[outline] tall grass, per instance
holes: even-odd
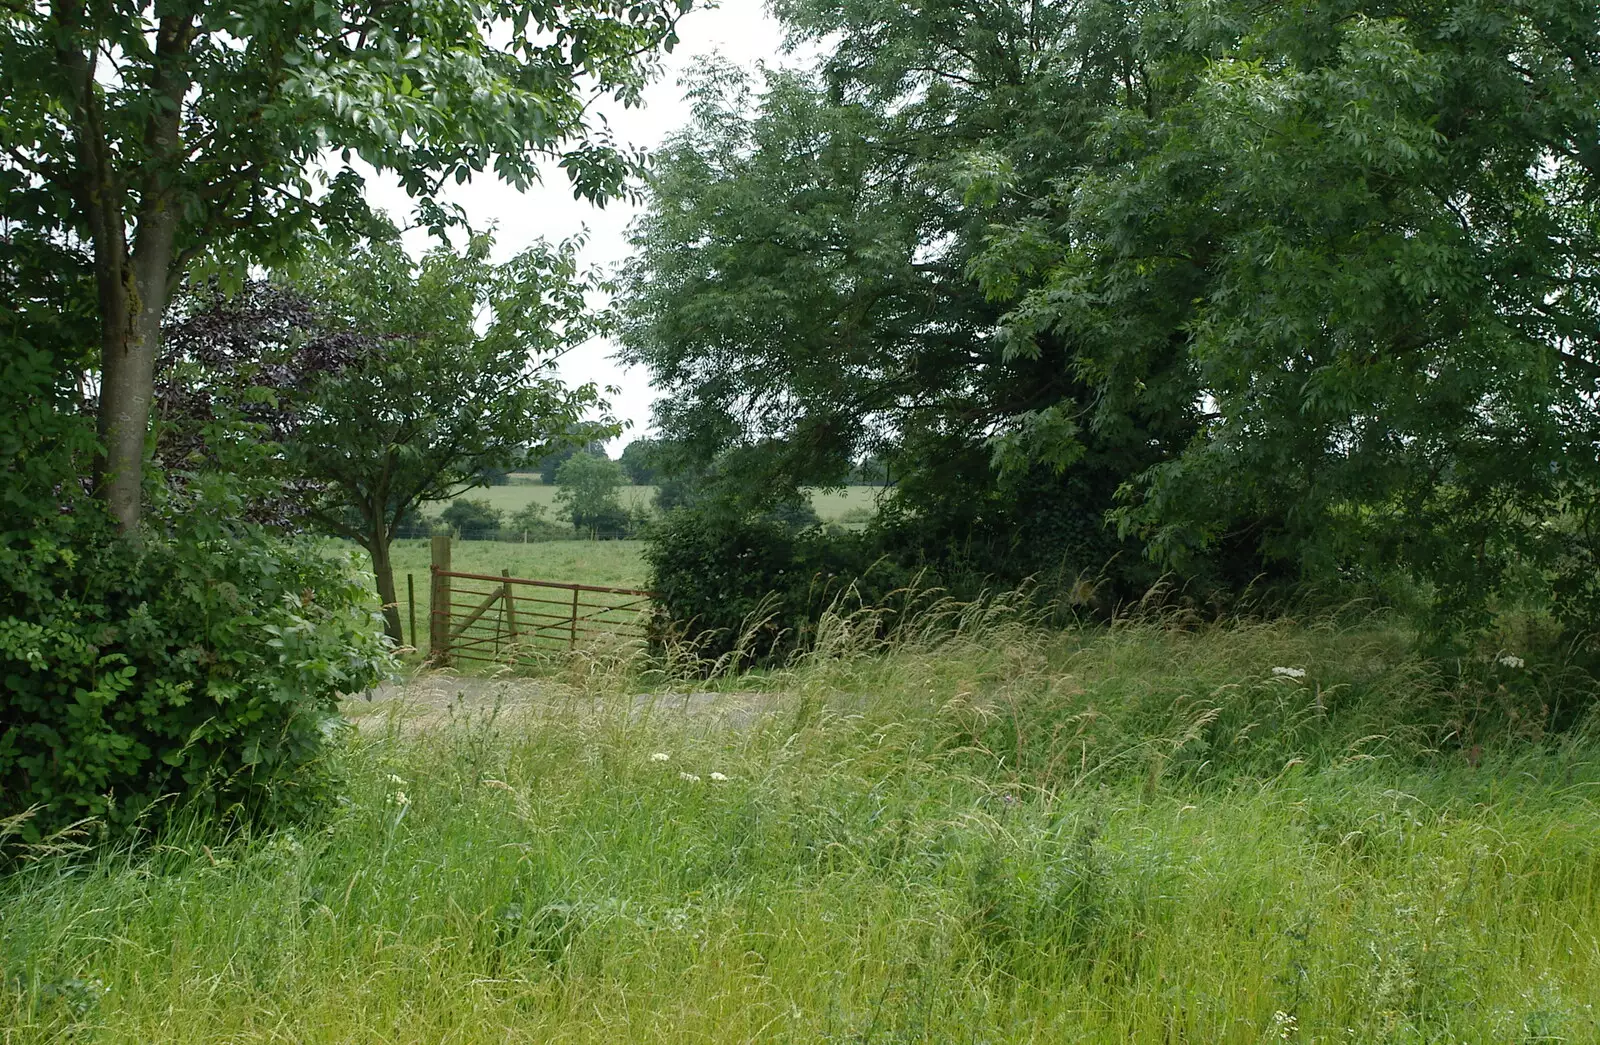
[[[1418,657],[1405,631],[1387,622],[1271,624],[1187,631],[1147,622],[1051,634],[984,607],[944,607],[945,618],[884,640],[863,616],[830,619],[814,652],[785,669],[723,679],[721,700],[755,709],[748,725],[735,729],[683,711],[682,691],[705,688],[688,670],[666,672],[646,700],[625,660],[592,657],[543,682],[550,699],[517,714],[489,709],[423,732],[391,726],[350,739],[348,800],[328,822],[254,837],[213,838],[203,825],[88,861],[41,855],[0,881],[3,1040],[101,1041],[1508,1042],[1600,1040],[1600,793],[1594,729],[1569,709],[1584,682],[1551,665],[1500,663],[1501,650],[1445,666]]]

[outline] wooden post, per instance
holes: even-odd
[[[447,666],[449,662],[450,632],[450,578],[444,575],[450,571],[451,561],[451,538],[447,535],[435,535],[431,541],[430,642],[429,660],[436,666]]]
[[[518,629],[514,601],[514,593],[510,579],[510,570],[502,569],[502,576],[508,579],[503,582],[502,598],[507,629],[510,645],[515,648],[518,638]]]
[[[414,574],[407,572],[408,602],[411,646],[415,649],[420,649],[416,623],[416,608]]]
[[[569,650],[575,649],[576,639],[576,625],[578,617],[579,601],[579,590],[575,585],[573,589],[572,606],[572,612],[570,624],[569,639]]]

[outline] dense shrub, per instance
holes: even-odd
[[[930,584],[930,577],[878,553],[875,535],[825,532],[815,528],[798,530],[772,518],[750,518],[680,509],[672,512],[653,530],[645,555],[661,611],[660,631],[693,641],[703,656],[718,657],[739,646],[749,656],[766,659],[809,645],[821,614],[838,600],[852,606],[882,607],[891,617],[909,595],[912,586]]]
[[[1094,511],[1110,495],[1088,489],[1080,479],[1039,474],[1005,486],[971,484],[968,497],[902,495],[891,498],[863,533],[818,527],[808,505],[741,513],[714,490],[675,510],[652,533],[647,555],[668,627],[718,655],[733,647],[748,624],[765,620],[749,637],[751,653],[768,656],[807,646],[824,611],[843,595],[851,609],[863,606],[884,610],[881,620],[886,627],[914,594],[938,592],[967,602],[997,591],[1027,591],[1039,609],[1068,617],[1088,610],[1108,612],[1120,603],[1140,597],[1159,577],[1131,544],[1119,538]],[[1197,593],[1216,586],[1201,579],[1194,586]]]
[[[486,500],[461,498],[452,502],[440,515],[440,521],[454,531],[464,540],[481,540],[494,539],[502,528],[503,514]]]
[[[0,451],[16,464],[0,497],[0,818],[35,809],[21,830],[32,838],[90,816],[121,832],[159,801],[196,802],[246,816],[284,817],[304,813],[328,793],[327,751],[336,727],[338,696],[373,685],[388,660],[368,598],[347,560],[328,558],[314,543],[277,537],[241,523],[245,493],[228,475],[194,473],[153,491],[147,526],[137,540],[120,537],[75,476],[86,474],[93,445],[93,422],[73,408],[72,389],[55,386],[49,359],[13,342],[0,374]]]
[[[347,563],[325,558],[311,542],[289,542],[258,535],[242,538],[150,541],[142,550],[114,537],[87,549],[42,548],[29,555],[23,584],[12,574],[0,590],[6,606],[0,614],[0,719],[0,816],[42,806],[29,825],[35,834],[84,817],[100,817],[120,829],[163,796],[186,796],[220,808],[237,804],[246,814],[300,815],[325,796],[327,773],[319,764],[337,725],[339,694],[363,690],[377,681],[385,657],[365,592]]]

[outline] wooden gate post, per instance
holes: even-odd
[[[448,666],[450,651],[450,578],[445,576],[451,569],[451,538],[447,535],[436,535],[431,538],[430,631],[429,661],[435,666]]]
[[[414,574],[407,572],[408,601],[410,630],[410,642],[414,650],[420,649],[419,638],[416,625],[416,604],[414,578]]]
[[[511,582],[509,569],[504,569],[500,572],[505,579],[502,583],[502,605],[510,646],[514,649],[518,642],[518,625],[515,606],[515,596]]]

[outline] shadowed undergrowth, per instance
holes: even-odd
[[[645,715],[628,700],[638,676],[602,659],[574,663],[551,686],[566,697],[534,714],[483,714],[418,734],[396,729],[351,740],[348,801],[324,824],[218,843],[200,828],[97,858],[36,857],[0,882],[1,1023],[9,1040],[772,1041],[1508,1042],[1600,1040],[1591,986],[1600,980],[1600,777],[1584,679],[1504,649],[1445,666],[1417,657],[1405,632],[1385,624],[1274,624],[1185,632],[1145,624],[1051,634],[975,612],[883,646],[861,619],[830,621],[814,654],[787,669],[731,680],[784,694],[751,728],[716,729],[674,710],[672,679]]]

